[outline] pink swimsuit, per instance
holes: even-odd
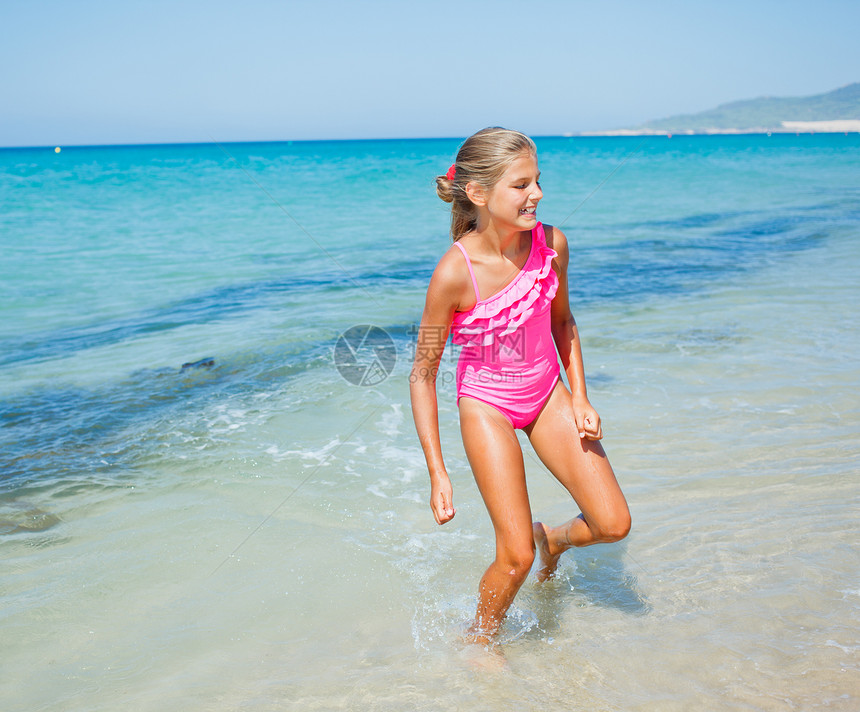
[[[523,268],[510,284],[489,298],[481,300],[471,263],[465,249],[458,241],[454,243],[462,252],[466,261],[478,301],[471,310],[455,313],[452,325],[452,341],[462,346],[457,369],[457,400],[465,396],[487,403],[497,409],[517,428],[525,427],[535,419],[554,388],[560,372],[557,354],[551,332],[550,305],[558,287],[558,278],[550,263],[557,253],[546,245],[543,226],[539,221],[532,232],[531,252]]]

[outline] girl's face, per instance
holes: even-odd
[[[539,181],[540,173],[535,155],[524,153],[511,163],[501,178],[487,194],[486,207],[494,219],[522,230],[531,230],[536,224],[536,206],[543,196]]]

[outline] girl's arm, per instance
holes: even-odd
[[[442,456],[438,419],[436,384],[439,365],[451,327],[451,323],[463,289],[461,271],[465,272],[465,262],[459,271],[450,251],[442,258],[431,279],[417,337],[414,362],[410,376],[410,391],[412,410],[416,428],[426,461],[431,481],[431,508],[438,524],[444,524],[455,516],[452,487]]]
[[[565,372],[570,386],[577,429],[581,438],[596,440],[602,438],[602,430],[599,416],[588,400],[587,395],[581,345],[576,323],[570,309],[567,274],[569,259],[569,251],[566,237],[559,228],[545,226],[548,245],[554,249],[558,256],[554,261],[559,281],[558,289],[551,306],[552,334]]]

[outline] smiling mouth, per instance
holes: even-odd
[[[524,215],[535,216],[536,207],[537,206],[529,208],[522,209],[518,212],[522,215]]]

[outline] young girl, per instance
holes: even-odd
[[[455,243],[439,261],[428,287],[410,383],[413,415],[431,479],[431,507],[438,525],[455,517],[451,483],[441,453],[436,394],[436,374],[449,332],[462,348],[457,369],[457,396],[461,431],[467,457],[495,530],[496,555],[480,581],[477,612],[468,636],[473,642],[490,643],[533,564],[536,546],[539,555],[538,580],[547,580],[556,569],[560,555],[570,547],[617,541],[627,535],[631,523],[627,504],[599,440],[602,436],[600,418],[587,399],[579,336],[569,305],[567,281],[568,243],[561,230],[537,222],[536,207],[542,196],[535,143],[520,132],[488,127],[465,140],[447,174],[436,178],[439,197],[452,204],[451,234]],[[567,489],[582,513],[556,528],[532,521],[522,453],[514,430],[523,429],[542,462]],[[567,376],[570,392],[560,379],[559,358]]]

